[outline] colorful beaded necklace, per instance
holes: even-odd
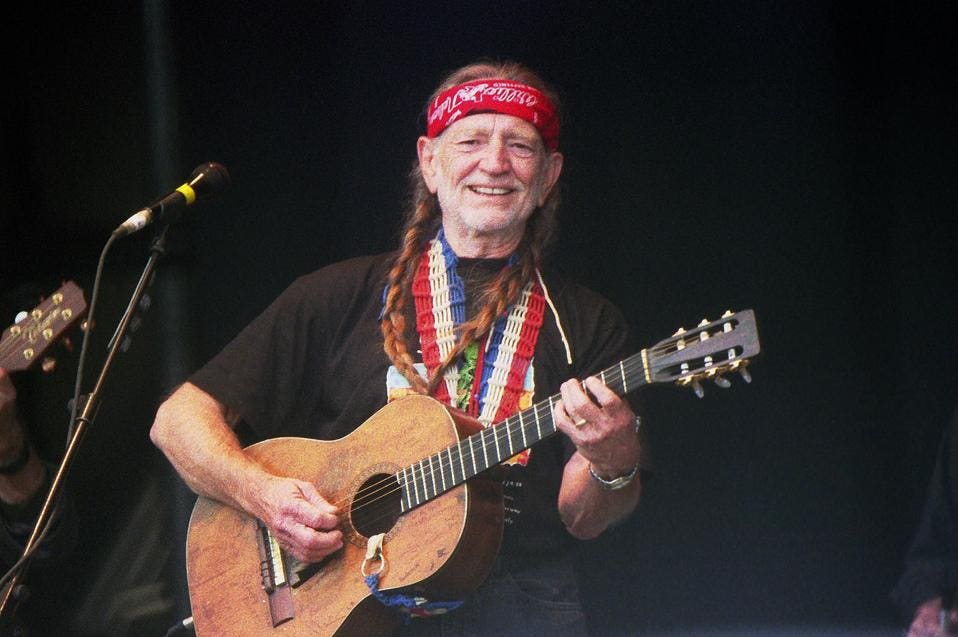
[[[538,280],[528,282],[507,314],[496,320],[481,352],[475,344],[468,347],[462,360],[448,367],[434,394],[438,400],[466,411],[487,425],[507,417],[516,412],[543,318],[546,302]],[[424,251],[412,283],[412,291],[415,303],[417,328],[424,363],[430,377],[455,347],[460,325],[466,322],[465,285],[456,270],[458,259],[441,230]],[[513,267],[518,258],[512,254],[506,267]]]

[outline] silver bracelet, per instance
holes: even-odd
[[[640,464],[638,461],[633,468],[628,474],[609,480],[603,478],[596,474],[591,464],[589,466],[589,472],[592,478],[605,490],[612,491],[621,489],[629,485],[635,478],[638,473]]]
[[[603,478],[596,474],[590,462],[589,471],[592,478],[597,481],[603,489],[611,491],[621,489],[630,484],[635,478],[638,473],[640,462],[637,462],[633,468],[628,474],[609,480]],[[636,434],[638,434],[643,423],[642,417],[635,414],[634,421],[634,429]]]

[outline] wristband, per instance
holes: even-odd
[[[593,469],[591,463],[589,466],[589,472],[592,478],[598,482],[599,486],[605,490],[612,491],[622,489],[631,483],[635,478],[638,473],[640,464],[638,461],[633,468],[628,474],[609,480],[600,477]]]

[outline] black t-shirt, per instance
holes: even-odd
[[[387,378],[397,377],[384,351],[380,323],[387,272],[395,257],[394,253],[346,260],[299,278],[228,345],[189,380],[238,413],[259,440],[279,436],[297,436],[331,440],[348,434],[387,403]],[[581,378],[602,370],[632,353],[627,325],[619,310],[598,294],[556,276],[544,276],[547,292],[558,315],[547,308],[532,361],[535,402],[557,393],[562,382],[571,377]],[[572,541],[558,517],[557,500],[564,464],[574,450],[566,437],[559,434],[535,444],[526,465],[510,465],[505,483],[506,527],[502,554],[523,555],[560,551]],[[410,298],[405,305],[409,313],[407,350],[415,356],[419,349]],[[462,261],[459,268],[488,269],[481,261]],[[488,278],[486,274],[462,272],[465,282]],[[563,332],[570,348],[573,362],[569,366]],[[467,305],[472,296],[467,288]]]

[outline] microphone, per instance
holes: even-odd
[[[183,210],[197,201],[222,192],[230,183],[230,176],[225,167],[215,162],[209,162],[197,167],[190,176],[190,180],[147,207],[135,213],[113,231],[113,236],[120,237],[133,233],[156,221],[164,223],[176,222],[181,218]]]

